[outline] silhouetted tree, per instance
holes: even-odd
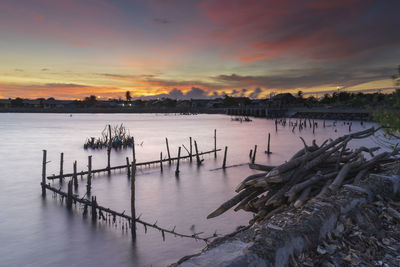
[[[130,91],[126,91],[126,95],[125,93],[126,99],[127,101],[131,101],[132,98],[131,95]]]

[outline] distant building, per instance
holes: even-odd
[[[42,100],[34,100],[24,99],[22,102],[24,107],[33,108],[40,108],[41,106],[41,104]]]
[[[270,106],[275,107],[281,108],[286,107],[290,105],[295,104],[297,100],[292,94],[288,93],[282,93],[276,95],[271,98],[270,97],[269,104]]]

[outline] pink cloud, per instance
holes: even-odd
[[[209,19],[216,25],[212,33],[213,38],[226,46],[225,53],[244,62],[250,62],[258,60],[273,60],[288,56],[318,59],[344,58],[356,56],[366,50],[385,45],[393,46],[399,43],[399,38],[389,37],[377,29],[389,28],[393,20],[385,18],[385,11],[372,6],[375,2],[370,0],[313,1],[279,0],[268,1],[254,0],[245,1],[233,0],[210,0],[200,4],[200,8]],[[369,23],[367,19],[380,18]],[[371,41],[367,39],[372,37],[377,40]],[[389,8],[385,5],[382,9]]]

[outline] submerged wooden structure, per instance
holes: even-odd
[[[157,225],[157,221],[153,224],[140,219],[140,215],[136,217],[135,200],[135,188],[136,168],[139,166],[144,166],[159,165],[162,173],[163,169],[163,162],[169,162],[171,165],[175,160],[177,163],[175,174],[179,177],[179,163],[181,159],[190,159],[190,163],[195,155],[198,166],[203,161],[199,159],[201,155],[212,154],[217,158],[217,152],[222,150],[217,148],[216,131],[214,129],[214,149],[204,152],[199,152],[196,140],[194,141],[196,152],[193,156],[192,149],[192,139],[190,136],[190,150],[186,156],[181,156],[181,147],[178,148],[178,157],[170,157],[168,140],[166,137],[166,144],[168,155],[168,159],[163,159],[161,151],[160,155],[160,159],[151,161],[137,163],[136,158],[134,144],[132,151],[133,162],[130,162],[127,156],[125,164],[116,166],[110,166],[111,146],[110,144],[107,151],[107,167],[99,169],[92,169],[92,157],[88,155],[88,170],[77,171],[76,166],[76,161],[74,161],[73,168],[73,173],[63,173],[64,154],[61,152],[60,167],[60,173],[57,175],[46,176],[47,155],[47,151],[43,149],[42,174],[42,179],[41,183],[42,195],[45,198],[47,189],[60,197],[62,201],[66,198],[66,206],[69,210],[75,205],[79,204],[83,206],[83,215],[87,216],[90,207],[92,221],[100,220],[113,225],[117,223],[117,217],[122,230],[127,232],[129,228],[132,236],[132,240],[136,240],[136,224],[141,224],[144,228],[146,234],[148,228],[152,228],[161,232],[164,241],[166,233],[181,237],[191,238],[208,242],[208,240],[216,236],[216,234],[208,237],[200,237],[202,233],[186,234],[180,233],[175,231],[175,227],[171,229],[164,228]],[[121,212],[116,211],[98,204],[96,196],[91,196],[92,176],[95,173],[105,172],[110,173],[112,170],[127,169],[128,178],[131,180],[131,215],[125,214],[125,211]],[[73,187],[78,188],[78,175],[87,175],[86,193],[83,197],[73,194]],[[54,181],[57,178],[61,183],[66,177],[71,177],[67,186],[67,192],[62,191],[61,188],[57,188],[51,185],[46,180]]]

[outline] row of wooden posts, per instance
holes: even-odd
[[[42,190],[42,196],[46,196],[46,189],[58,194],[63,200],[64,196],[67,200],[67,208],[72,208],[73,203],[80,203],[84,205],[84,215],[88,208],[91,207],[92,220],[96,220],[98,209],[100,218],[105,218],[103,212],[112,216],[114,222],[116,216],[127,220],[131,231],[133,240],[136,240],[136,222],[142,224],[145,228],[145,232],[147,232],[147,226],[161,231],[164,240],[166,233],[174,234],[175,236],[188,237],[206,241],[212,237],[203,238],[198,235],[201,233],[190,235],[182,234],[175,232],[175,227],[171,230],[159,227],[156,223],[152,224],[144,221],[136,217],[135,202],[135,183],[136,169],[138,165],[147,165],[159,163],[161,171],[163,171],[163,162],[168,161],[170,166],[173,160],[177,160],[177,164],[175,174],[179,176],[179,165],[180,159],[189,158],[192,162],[192,139],[190,136],[190,151],[188,151],[189,156],[181,156],[181,147],[178,148],[178,157],[171,158],[168,141],[166,137],[166,143],[168,159],[163,159],[161,151],[160,156],[160,160],[152,161],[148,162],[136,163],[135,146],[133,146],[133,160],[130,164],[128,156],[126,159],[126,165],[111,167],[110,162],[111,149],[107,149],[107,167],[102,169],[92,170],[92,156],[88,156],[88,170],[78,173],[82,176],[87,173],[86,193],[83,199],[73,195],[73,185],[77,190],[78,182],[77,161],[73,162],[73,173],[64,174],[63,166],[64,160],[64,153],[61,153],[60,164],[60,174],[46,177],[47,151],[43,149],[42,176],[42,180],[41,184]],[[106,171],[110,174],[113,169],[127,168],[128,176],[131,180],[131,216],[118,212],[112,210],[98,205],[96,197],[92,196],[91,201],[85,197],[91,198],[92,176],[93,173]],[[52,180],[59,179],[61,183],[65,177],[71,177],[67,187],[67,192],[64,192],[59,189],[53,187],[49,184],[46,184],[46,179]],[[215,159],[218,151],[222,150],[216,148],[216,130],[214,130],[214,150],[199,153],[197,143],[194,139],[195,153],[197,164],[201,165],[200,155],[214,153]],[[223,166],[225,169],[226,161],[227,147],[225,147]]]

